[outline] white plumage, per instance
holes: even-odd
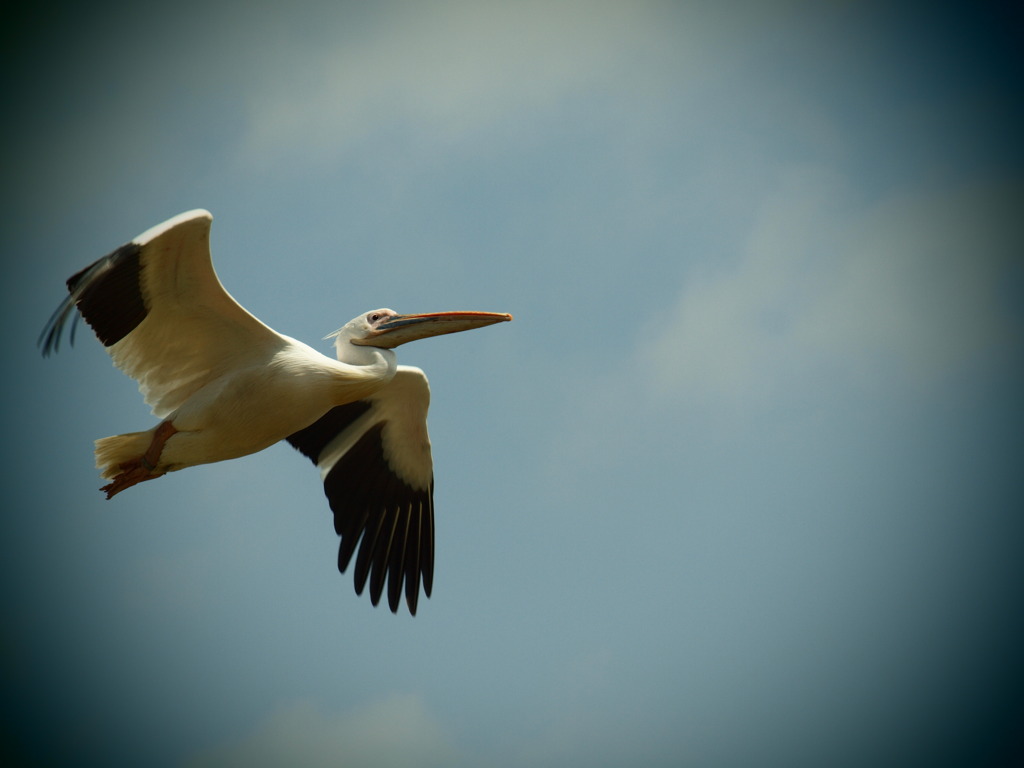
[[[512,320],[510,314],[461,312],[403,315],[384,308],[358,316],[336,332],[337,361],[267,326],[238,304],[222,286],[212,266],[209,245],[211,214],[195,209],[152,228],[68,279],[69,296],[58,306],[39,339],[45,355],[57,349],[64,328],[78,310],[107,349],[117,367],[138,381],[146,402],[161,421],[153,429],[96,440],[96,458],[108,498],[133,485],[186,467],[244,456],[286,439],[318,465],[341,539],[338,568],[344,572],[358,544],[355,587],[360,594],[369,578],[372,603],[377,604],[386,581],[391,611],[397,611],[403,585],[410,613],[415,613],[420,583],[429,597],[433,570],[432,464],[426,422],[430,388],[421,369],[397,365],[393,348],[408,341]]]

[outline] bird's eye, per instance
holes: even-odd
[[[382,315],[379,313],[372,313],[367,316],[368,322],[372,324],[377,323],[381,319]]]

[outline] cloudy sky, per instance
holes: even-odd
[[[6,330],[0,648],[0,755],[29,765],[202,766],[767,766],[1008,765],[1024,751],[1022,452],[1024,448],[1024,128],[1022,16],[1012,3],[919,4],[834,2],[630,2],[550,2],[5,4],[3,40],[3,322]],[[214,263],[230,292],[270,326],[312,344],[360,312],[385,305],[404,312],[475,309],[514,313],[514,323],[402,347],[399,357],[430,375],[438,524],[435,592],[414,618],[371,606],[335,568],[336,540],[315,468],[285,444],[234,462],[185,470],[104,501],[91,455],[93,439],[154,424],[135,388],[86,331],[56,357],[41,359],[34,341],[71,273],[156,223],[196,206],[212,210]]]

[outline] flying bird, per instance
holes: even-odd
[[[337,360],[270,328],[241,306],[223,287],[213,268],[209,243],[212,215],[204,210],[192,210],[152,228],[67,279],[69,293],[47,322],[39,339],[44,356],[57,351],[66,325],[80,313],[110,354],[115,365],[135,380],[159,423],[148,430],[102,438],[95,442],[96,464],[109,483],[102,488],[108,499],[132,486],[187,467],[242,457],[285,439],[318,467],[340,541],[337,567],[344,573],[357,550],[353,584],[360,595],[369,579],[371,603],[378,605],[386,581],[389,607],[397,614],[403,588],[409,612],[415,616],[420,588],[431,596],[434,560],[433,470],[426,420],[429,401],[428,381],[421,369],[397,364],[394,348],[409,341],[481,327],[513,319],[510,314],[466,311],[403,315],[384,308],[361,314],[333,333]]]

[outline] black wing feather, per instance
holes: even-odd
[[[288,437],[287,441],[315,464],[318,460],[320,454],[330,441],[359,417],[371,408],[371,402],[363,400],[334,407],[314,423]]]
[[[324,490],[334,514],[335,530],[341,538],[338,555],[338,571],[345,572],[355,554],[356,560],[353,576],[355,591],[361,595],[369,580],[371,603],[378,605],[386,583],[390,610],[397,613],[404,587],[406,602],[411,614],[415,615],[421,582],[427,597],[431,594],[433,571],[433,483],[426,489],[414,489],[393,471],[385,458],[383,442],[384,421],[372,425],[333,466],[324,479]],[[315,463],[332,440],[372,407],[371,401],[359,401],[334,408],[313,424],[287,438],[289,443]]]
[[[92,328],[105,347],[110,347],[126,336],[144,320],[149,311],[141,288],[141,244],[130,242],[78,272],[67,280],[69,294],[56,309],[44,327],[38,341],[45,356],[58,351],[62,332],[71,319],[70,344],[74,344],[76,308]]]

